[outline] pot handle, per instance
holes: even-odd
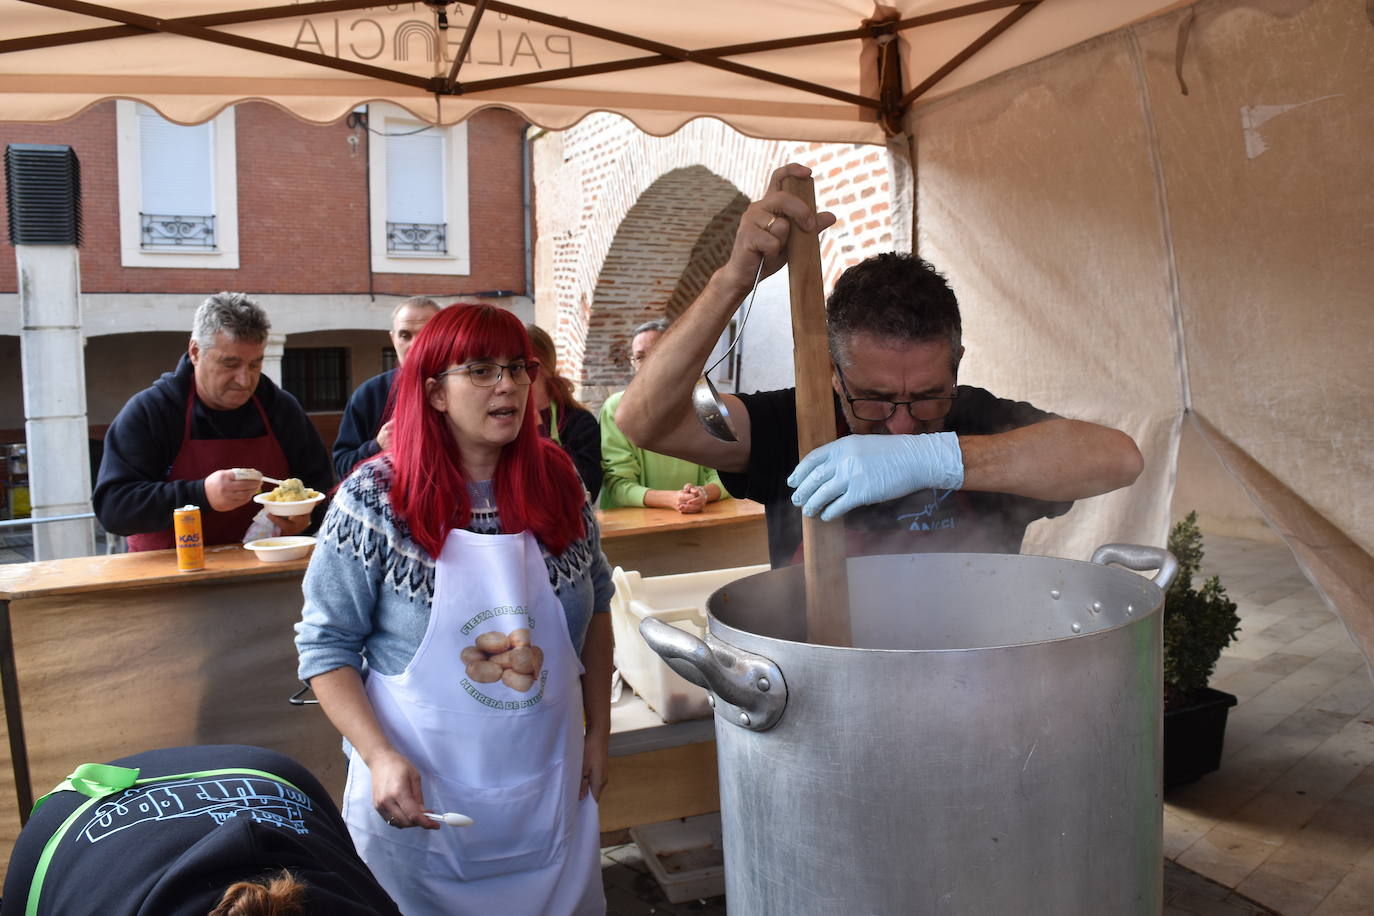
[[[739,650],[708,633],[701,639],[655,618],[647,617],[640,622],[639,632],[649,646],[675,671],[689,681],[711,692],[710,700],[718,716],[736,726],[755,731],[764,731],[774,726],[780,719],[787,701],[787,691],[781,670],[769,659]]]
[[[1178,571],[1178,561],[1170,552],[1162,548],[1116,543],[1110,543],[1101,546],[1094,551],[1090,562],[1100,565],[1115,563],[1132,570],[1141,571],[1154,569],[1158,571],[1152,581],[1163,591],[1167,590]]]

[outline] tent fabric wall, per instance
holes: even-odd
[[[1079,557],[1107,539],[1164,543],[1181,422],[1189,410],[1232,473],[1289,544],[1368,657],[1374,657],[1374,613],[1368,586],[1374,579],[1374,331],[1374,199],[1367,162],[1374,140],[1374,28],[1363,0],[1214,0],[1087,42],[919,109],[910,120],[917,137],[919,252],[948,273],[964,305],[967,354],[961,380],[1034,401],[1060,413],[1110,423],[1134,435],[1147,459],[1147,472],[1133,488],[1079,504],[1066,518],[1032,528],[1027,550]],[[1190,92],[1184,96],[1175,68],[1181,28],[1189,28],[1181,69]]]
[[[1034,525],[1027,538],[1026,551],[1086,559],[1098,544],[1115,541],[1163,545],[1182,405],[1165,241],[1158,217],[1158,189],[1129,41],[1119,33],[1008,74],[921,112],[917,119],[918,251],[949,277],[963,307],[966,353],[959,380],[1069,416],[1115,426],[1134,436],[1146,459],[1146,471],[1134,487],[1079,503],[1062,519]]]

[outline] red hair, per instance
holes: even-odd
[[[466,528],[472,512],[458,446],[446,424],[445,415],[430,405],[425,382],[444,369],[476,359],[534,359],[529,338],[520,321],[510,312],[488,305],[456,304],[439,311],[416,337],[399,372],[391,395],[394,425],[390,452],[394,473],[390,496],[393,509],[408,525],[416,542],[437,559],[450,528]],[[539,436],[532,384],[517,437],[503,448],[494,481],[503,534],[530,530],[553,555],[559,555],[586,533],[583,521],[584,490],[570,457],[556,444]]]

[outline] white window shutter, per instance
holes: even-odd
[[[138,127],[141,164],[141,210],[148,214],[194,216],[214,216],[213,128],[210,122],[193,126],[179,126],[166,121],[150,108],[138,105]]]
[[[431,130],[386,137],[387,218],[390,223],[445,224],[444,189],[444,138],[441,131]],[[401,126],[395,122],[389,122],[390,129],[395,130]]]

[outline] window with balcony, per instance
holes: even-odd
[[[372,270],[378,273],[463,275],[470,272],[468,238],[467,128],[466,123],[444,128],[431,127],[392,106],[373,104],[368,109],[372,234]]]
[[[207,268],[234,269],[239,267],[234,116],[231,108],[210,121],[197,125],[179,125],[166,121],[156,111],[140,103],[118,101],[116,107],[121,243],[121,262],[125,267]]]

